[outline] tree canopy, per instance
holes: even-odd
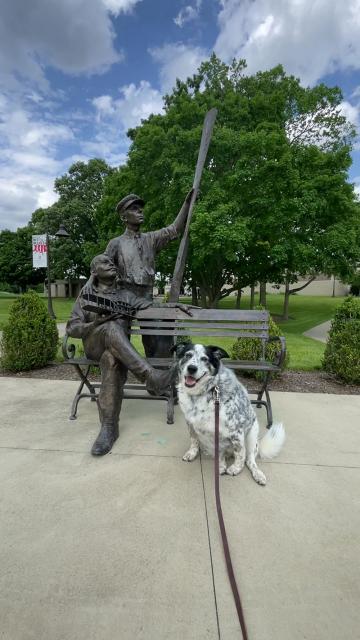
[[[286,75],[281,66],[249,76],[245,73],[246,65],[242,60],[226,65],[213,55],[209,61],[203,63],[196,74],[184,82],[178,81],[172,93],[165,97],[165,114],[151,116],[138,127],[128,132],[131,142],[127,164],[108,179],[97,213],[101,217],[102,234],[108,236],[119,231],[113,205],[127,192],[134,191],[146,199],[146,224],[148,229],[159,228],[173,219],[192,181],[205,112],[217,106],[218,114],[191,229],[186,276],[188,281],[201,287],[209,305],[213,305],[232,289],[257,282],[292,282],[305,273],[325,272],[341,274],[350,270],[358,258],[358,214],[352,185],[347,182],[347,172],[351,162],[350,153],[354,130],[340,113],[341,91],[321,84],[313,88],[303,88],[297,78]],[[161,254],[158,265],[161,271],[171,277],[177,248],[173,246]]]

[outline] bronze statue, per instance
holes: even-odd
[[[186,231],[182,239],[175,268],[170,295],[171,302],[164,306],[179,307],[190,314],[187,306],[177,303],[185,266],[191,215],[198,191],[216,116],[216,109],[211,109],[205,116],[193,185],[173,223],[159,230],[141,233],[140,228],[144,220],[143,210],[144,200],[135,194],[126,195],[117,205],[116,209],[126,226],[125,233],[109,241],[105,254],[94,258],[91,267],[91,278],[77,300],[66,328],[68,335],[83,339],[86,355],[100,363],[101,373],[101,388],[98,400],[101,430],[92,448],[92,455],[103,455],[110,451],[119,433],[119,417],[124,386],[128,369],[145,382],[149,393],[160,393],[174,381],[175,370],[160,372],[154,369],[132,346],[129,339],[129,328],[132,314],[138,309],[161,305],[153,302],[153,289],[155,277],[155,255],[172,240],[176,239],[186,226]],[[168,355],[173,340],[167,336],[143,336],[144,351],[148,357]]]
[[[175,368],[165,371],[156,370],[132,346],[129,339],[129,329],[132,315],[138,310],[154,306],[165,306],[178,307],[191,315],[187,306],[179,303],[154,303],[151,299],[137,295],[134,291],[117,286],[117,272],[114,264],[108,255],[102,254],[94,258],[91,264],[91,276],[76,301],[66,328],[66,333],[75,338],[82,338],[86,356],[99,362],[101,371],[101,387],[98,399],[98,404],[101,427],[100,431],[91,451],[93,456],[102,456],[110,451],[119,434],[119,418],[124,386],[129,368],[141,381],[146,382],[147,389],[151,393],[160,395],[166,393],[175,378]]]
[[[126,196],[117,204],[116,209],[126,226],[126,230],[122,235],[110,240],[105,252],[113,261],[117,268],[119,288],[131,291],[141,298],[152,300],[155,277],[155,255],[171,241],[179,237],[185,226],[193,193],[191,188],[176,218],[172,224],[159,230],[142,233],[140,227],[144,220],[143,207],[145,202],[135,194],[130,194]],[[171,346],[168,337],[142,336],[146,357],[160,357],[168,355]]]

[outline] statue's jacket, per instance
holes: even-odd
[[[119,285],[105,290],[100,290],[95,286],[91,277],[81,291],[74,305],[69,319],[66,326],[66,334],[74,338],[82,338],[84,345],[85,353],[90,354],[93,350],[94,341],[98,336],[99,340],[107,330],[114,329],[114,324],[118,324],[122,329],[129,330],[131,319],[126,313],[122,315],[120,310],[115,320],[109,315],[109,321],[94,327],[93,322],[99,318],[99,312],[91,311],[83,308],[87,305],[86,295],[89,293],[102,298],[107,297],[116,307],[116,303],[124,303],[131,309],[133,314],[138,310],[145,309],[154,304],[152,300],[136,295],[134,292]]]
[[[112,260],[117,268],[120,282],[125,286],[132,287],[153,287],[155,275],[155,260],[156,254],[172,240],[176,239],[180,234],[183,224],[176,219],[174,223],[160,230],[143,233],[133,231],[127,228],[121,236],[110,240],[105,252]]]

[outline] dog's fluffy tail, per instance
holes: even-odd
[[[259,441],[259,454],[262,459],[272,459],[278,455],[285,441],[285,431],[283,426],[280,422],[272,425],[270,429],[268,429],[264,435]]]

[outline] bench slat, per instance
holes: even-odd
[[[196,320],[218,320],[223,321],[227,320],[232,321],[268,321],[269,317],[269,312],[265,310],[232,310],[210,309],[199,309],[191,309],[192,318]],[[138,319],[146,318],[153,319],[170,319],[168,320],[180,319],[189,320],[190,316],[179,309],[169,308],[149,308],[137,312],[136,317]]]
[[[232,329],[261,330],[261,329],[268,330],[269,324],[265,322],[251,323],[246,322],[242,323],[228,323],[214,322],[202,323],[182,321],[183,322],[176,321],[170,322],[172,321],[154,320],[142,320],[141,323],[133,323],[131,327],[131,331],[141,329],[152,328],[169,329],[176,330],[180,328],[192,329],[196,329],[200,328],[205,329]]]
[[[278,371],[279,367],[269,362],[263,361],[238,361],[227,359],[223,359],[222,361],[225,366],[231,369],[253,370],[266,371]],[[174,362],[174,358],[147,358],[148,362],[155,367],[161,367],[165,368],[171,366]],[[80,359],[68,359],[63,362],[66,364],[84,366],[99,366],[99,362],[85,358]]]
[[[191,332],[188,328],[173,330],[167,329],[159,329],[155,328],[151,329],[135,329],[131,331],[131,335],[165,335],[169,336],[182,335],[187,335],[202,337],[205,335],[208,337],[216,336],[227,337],[240,337],[259,338],[264,339],[268,338],[268,332],[264,331],[254,332],[256,331],[229,331],[213,329],[208,329],[204,327],[195,332]]]

